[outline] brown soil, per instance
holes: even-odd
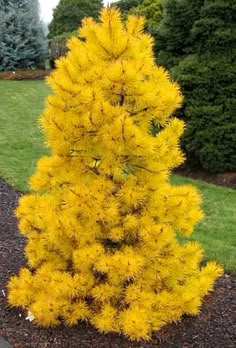
[[[13,212],[20,194],[11,189],[6,183],[0,180],[0,293],[0,337],[5,338],[15,348],[44,348],[48,347],[53,348],[152,348],[156,347],[173,348],[231,348],[235,347],[236,337],[236,317],[234,316],[236,312],[236,289],[235,284],[236,278],[235,274],[225,275],[217,282],[214,292],[205,298],[202,309],[202,314],[198,317],[184,317],[180,323],[173,324],[166,327],[158,333],[154,333],[151,342],[131,342],[121,335],[111,334],[104,335],[97,332],[94,328],[89,325],[83,324],[70,328],[63,326],[58,327],[54,329],[44,329],[36,327],[26,319],[26,313],[8,306],[6,299],[6,283],[11,275],[17,273],[19,269],[25,262],[23,257],[24,239],[17,231],[17,227]]]
[[[217,185],[228,187],[235,189],[236,189],[236,172],[228,172],[220,174],[212,174],[206,171],[198,169],[190,170],[192,169],[182,169],[182,168],[176,170],[176,174],[178,174],[182,176],[189,177],[196,179],[198,179]]]
[[[0,80],[43,80],[50,74],[51,70],[47,69],[48,70],[26,70],[12,71],[0,72]]]

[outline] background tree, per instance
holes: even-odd
[[[30,311],[38,324],[46,327],[59,324],[61,319],[70,326],[86,318],[101,331],[124,333],[132,339],[149,338],[153,330],[157,330],[167,323],[179,320],[184,313],[198,315],[203,296],[213,288],[214,281],[221,273],[223,269],[213,262],[201,265],[203,254],[201,246],[196,242],[180,243],[176,237],[177,232],[186,238],[192,234],[194,224],[202,218],[199,195],[196,189],[189,185],[180,186],[172,185],[169,179],[171,170],[183,162],[184,157],[179,147],[179,140],[184,128],[184,122],[171,116],[183,101],[178,85],[171,81],[167,72],[155,64],[150,35],[144,34],[144,20],[140,17],[130,16],[125,27],[117,10],[111,8],[103,10],[99,24],[89,18],[84,21],[78,38],[74,37],[69,41],[69,53],[58,61],[56,70],[48,80],[54,92],[47,100],[46,108],[40,121],[52,154],[39,160],[36,174],[31,179],[32,193],[22,197],[17,212],[20,230],[28,239],[25,252],[29,266],[21,270],[19,275],[12,278],[9,284],[9,303]],[[152,120],[159,124],[160,130],[156,136],[151,135],[150,126]]]
[[[156,36],[161,20],[163,16],[163,9],[162,4],[163,0],[135,0],[131,1],[125,0],[121,0],[112,4],[113,6],[119,8],[123,15],[123,18],[127,18],[128,15],[133,14],[144,16],[146,20],[145,30],[151,34],[155,41],[155,45],[156,47]],[[154,47],[155,54],[157,49],[158,48]]]
[[[229,0],[200,1],[192,0],[182,0],[174,1],[167,1],[164,18],[159,31],[161,53],[157,56],[159,62],[172,70],[172,76],[179,81],[185,95],[185,102],[180,114],[187,123],[187,128],[183,138],[183,145],[187,155],[189,165],[201,167],[212,172],[236,171],[236,139],[235,135],[236,123],[236,102],[234,97],[236,92],[236,66],[235,62],[236,50],[236,2]]]
[[[56,8],[54,9],[52,21],[49,26],[49,38],[54,38],[52,37],[71,32],[78,29],[81,24],[81,22],[84,17],[90,17],[97,18],[101,9],[103,6],[103,0],[60,0],[60,1]]]
[[[0,3],[0,61],[0,70],[10,70],[40,67],[44,67],[44,63],[46,54],[46,40],[44,36],[42,24],[39,17],[39,5],[37,0],[29,1],[23,1],[9,0],[5,1],[1,0]]]
[[[148,29],[149,30],[159,25],[163,15],[162,12],[162,4],[163,0],[142,0],[138,6],[134,6],[129,10],[129,14],[137,14],[145,17]]]
[[[162,7],[163,0],[142,0],[142,2],[137,7],[133,7],[129,12],[131,13],[129,14],[137,14],[145,17],[146,18],[146,22],[145,29],[151,34],[155,41],[154,50],[156,56],[159,48],[156,46],[158,45],[157,38],[158,28],[161,22],[163,15],[163,5]]]
[[[169,69],[178,64],[179,60],[188,54],[192,49],[192,43],[191,30],[195,20],[199,18],[199,12],[205,0],[165,0],[162,5],[163,7],[163,18],[158,28],[158,32],[156,35],[156,39],[158,43],[158,52],[157,56],[159,64],[163,65]]]
[[[69,39],[73,36],[77,36],[78,32],[77,30],[75,31],[58,35],[49,40],[49,63],[51,68],[54,69],[56,66],[56,60],[66,54],[68,50],[67,43]]]
[[[123,18],[126,18],[128,15],[131,9],[138,7],[144,1],[142,0],[120,0],[111,4],[111,6],[118,8],[121,11]]]

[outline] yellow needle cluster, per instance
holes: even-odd
[[[183,162],[184,157],[179,147],[179,139],[184,129],[184,123],[171,115],[181,105],[182,97],[177,84],[171,81],[167,72],[161,67],[156,66],[152,52],[153,40],[149,35],[143,33],[144,19],[131,15],[124,25],[117,10],[110,8],[102,11],[99,24],[90,19],[85,19],[77,37],[73,37],[68,43],[69,51],[67,56],[58,60],[57,68],[47,80],[55,93],[48,97],[45,110],[40,120],[51,155],[39,159],[37,170],[29,182],[34,193],[21,197],[17,212],[20,231],[28,240],[25,252],[28,262],[28,269],[22,269],[19,275],[12,278],[9,284],[9,303],[31,312],[38,324],[46,327],[56,325],[61,320],[70,326],[81,320],[88,320],[100,330],[106,332],[121,332],[133,339],[148,339],[152,331],[159,329],[168,322],[179,320],[183,314],[198,314],[202,298],[212,289],[214,281],[223,271],[213,261],[201,267],[203,252],[198,243],[179,244],[176,237],[177,233],[187,237],[192,233],[193,227],[203,216],[200,206],[201,198],[193,186],[173,186],[169,180],[170,171]],[[158,126],[158,131],[154,136],[151,130],[152,123]]]

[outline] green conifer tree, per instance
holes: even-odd
[[[142,0],[118,0],[120,1],[112,2],[111,5],[112,6],[116,7],[121,11],[123,18],[127,18],[128,14],[130,13],[131,9],[138,7],[144,1]]]
[[[195,20],[199,18],[199,13],[204,0],[165,0],[163,3],[163,17],[158,29],[157,37],[156,37],[158,44],[158,53],[157,55],[158,63],[163,65],[169,69],[178,64],[179,60],[190,52],[191,52],[192,46],[191,29]]]
[[[172,75],[182,86],[185,97],[184,106],[180,113],[188,125],[182,143],[187,154],[188,162],[191,166],[199,166],[211,172],[236,171],[236,139],[235,135],[236,123],[235,111],[236,107],[235,95],[236,91],[236,66],[235,62],[236,50],[236,3],[231,0],[213,0],[209,1],[195,0],[172,0],[166,2],[165,15],[159,31],[159,39],[161,51],[158,57],[158,62],[171,69]]]
[[[91,16],[89,17],[97,18],[101,9],[103,6],[103,0],[61,0],[57,6],[54,10],[53,17],[52,21],[49,26],[49,38],[60,35],[64,33],[68,33],[78,29],[81,24],[82,18]]]
[[[43,67],[47,49],[46,40],[44,36],[42,24],[39,17],[39,7],[38,0],[29,1],[25,0],[18,1],[14,0],[0,0],[0,38],[1,36],[0,45],[0,70],[10,70],[39,67]]]

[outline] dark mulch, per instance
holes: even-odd
[[[176,170],[176,174],[178,174],[186,177],[190,177],[195,179],[199,179],[213,184],[228,187],[235,189],[236,189],[236,172],[229,172],[217,174],[210,173],[201,169],[179,168]]]
[[[236,289],[235,285],[236,275],[224,275],[217,283],[214,293],[206,297],[201,315],[197,318],[187,317],[183,318],[181,323],[173,324],[154,334],[151,342],[131,342],[122,336],[113,334],[105,335],[99,334],[95,329],[90,326],[85,324],[81,324],[76,327],[70,328],[62,326],[54,329],[44,329],[38,328],[25,319],[26,314],[19,310],[9,308],[4,294],[6,291],[6,283],[11,275],[16,273],[24,263],[23,256],[24,239],[17,232],[17,227],[13,212],[20,194],[11,189],[7,184],[0,180],[0,292],[0,337],[4,338],[10,342],[14,348],[44,348],[48,347],[53,348],[146,348],[162,347],[187,348],[193,347],[200,348],[234,348],[236,343],[236,318],[232,316],[236,314]]]
[[[43,80],[50,74],[51,70],[49,69],[45,70],[26,70],[12,71],[0,72],[0,80]]]

